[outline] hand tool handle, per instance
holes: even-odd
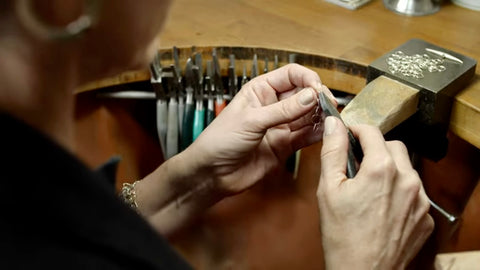
[[[166,159],[170,158],[178,153],[178,133],[179,129],[178,124],[178,104],[176,98],[171,98],[168,107],[168,124],[167,128],[166,147]]]
[[[209,98],[208,101],[207,109],[206,122],[206,126],[207,126],[213,121],[215,117],[215,113],[214,100],[211,98]]]
[[[194,118],[195,106],[196,105],[187,103],[185,106],[185,111],[182,126],[183,124],[182,133],[181,146],[181,150],[185,150],[193,141],[193,124]]]
[[[182,137],[183,127],[183,121],[185,109],[185,104],[184,99],[183,97],[179,97],[178,102],[178,119],[179,135],[180,139]]]
[[[157,131],[159,138],[159,140],[164,158],[166,158],[166,139],[168,115],[167,106],[167,101],[165,100],[159,99],[161,100],[157,100],[157,104],[156,108],[157,116],[156,118],[157,122]]]
[[[215,103],[215,114],[217,117],[226,106],[227,104],[226,105],[226,100],[225,100],[222,98],[217,98],[216,102]]]
[[[206,115],[206,126],[207,126],[213,121],[215,117],[215,113],[214,110],[212,110],[208,109]]]
[[[354,178],[357,173],[356,163],[356,159],[354,153],[353,155],[353,150],[351,145],[349,145],[348,153],[347,166],[346,176],[350,179]]]
[[[205,110],[202,108],[203,109],[195,110],[195,114],[193,128],[193,141],[198,137],[203,130],[204,128],[205,114]]]

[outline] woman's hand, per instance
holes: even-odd
[[[320,79],[316,73],[296,64],[291,64],[258,77],[247,83],[218,117],[210,124],[185,153],[189,155],[192,163],[208,169],[215,180],[216,187],[222,192],[228,195],[240,192],[253,185],[267,173],[279,165],[283,165],[289,155],[301,148],[319,141],[322,135],[321,131],[313,132],[311,117],[313,109],[317,103],[318,91],[324,91],[334,100],[333,96],[327,88],[321,84]]]
[[[312,111],[317,103],[318,91],[323,91],[335,101],[329,90],[321,84],[320,79],[316,73],[299,65],[291,64],[258,77],[247,83],[223,111],[186,150],[164,162],[160,167],[137,184],[135,189],[139,212],[146,217],[159,233],[167,236],[173,234],[195,217],[223,198],[243,191],[250,187],[276,167],[284,165],[287,157],[296,150],[320,140],[322,135],[322,130],[314,132],[311,119]]]
[[[328,117],[325,122],[325,128],[321,160],[321,177],[317,193],[319,204],[323,247],[327,269],[403,269],[417,253],[433,230],[433,220],[428,213],[429,203],[418,174],[412,167],[405,146],[400,142],[386,142],[378,129],[368,126],[359,126],[350,128],[362,146],[364,157],[357,175],[352,179],[347,179],[346,172],[348,141],[345,126],[335,117]]]

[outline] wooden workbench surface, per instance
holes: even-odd
[[[412,38],[419,38],[476,59],[480,59],[480,12],[469,10],[444,1],[440,11],[433,15],[418,17],[410,17],[398,15],[386,9],[381,1],[375,0],[354,12],[320,0],[303,0],[299,1],[277,0],[248,1],[234,0],[211,0],[207,1],[193,0],[177,0],[173,3],[170,15],[161,37],[160,49],[169,49],[173,46],[188,48],[194,45],[200,47],[215,47],[219,46],[264,48],[293,51],[349,61],[365,66],[380,56]],[[480,72],[478,68],[475,78],[463,91],[456,96],[451,119],[451,130],[480,149]],[[88,85],[83,90],[137,80],[145,80],[149,73],[145,71],[131,72]],[[355,93],[362,89],[357,82],[340,84],[342,90]]]

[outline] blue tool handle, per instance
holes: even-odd
[[[205,114],[205,110],[202,108],[203,109],[195,110],[195,114],[193,128],[193,141],[198,137],[203,130],[204,128]]]
[[[349,144],[348,154],[347,165],[347,169],[346,173],[348,178],[350,179],[355,177],[356,173],[357,173],[356,160],[353,150],[352,146],[350,145]]]
[[[185,106],[185,109],[183,121],[182,125],[183,125],[182,131],[181,144],[181,150],[185,150],[193,141],[193,124],[195,108],[195,106],[196,105],[187,103]]]
[[[208,126],[215,118],[215,112],[216,111],[208,109],[210,110],[207,110],[206,117],[206,126]]]
[[[178,131],[179,133],[178,120],[178,104],[176,98],[171,98],[168,107],[168,124],[167,128],[166,147],[166,159],[170,158],[178,153],[178,140],[179,136]]]
[[[156,113],[157,113],[156,117],[157,123],[157,131],[159,139],[160,144],[164,158],[166,158],[166,142],[167,126],[168,118],[167,101],[165,100],[159,99],[161,100],[157,100]]]

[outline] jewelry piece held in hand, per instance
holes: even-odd
[[[121,192],[120,196],[126,204],[132,208],[132,209],[137,210],[138,206],[136,199],[135,185],[136,185],[138,181],[133,182],[135,183],[123,183]]]
[[[316,132],[319,130],[320,125],[322,118],[322,111],[321,109],[319,97],[317,97],[317,106],[316,106],[313,114],[312,115],[311,120],[314,125],[313,126],[313,131]]]

